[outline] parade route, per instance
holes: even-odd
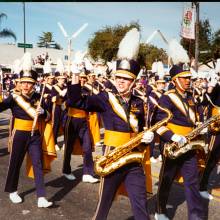
[[[4,192],[4,186],[7,173],[7,168],[9,159],[9,155],[7,151],[8,133],[8,119],[10,118],[9,111],[0,114],[0,188],[0,219],[5,220],[36,220],[40,219],[55,220],[63,219],[68,220],[72,219],[83,220],[87,220],[92,219],[98,199],[98,188],[99,184],[94,184],[84,183],[81,181],[82,171],[82,158],[79,156],[72,156],[72,160],[71,162],[73,173],[77,178],[75,181],[70,181],[64,178],[61,171],[62,167],[63,151],[58,151],[58,158],[52,163],[52,172],[46,175],[45,179],[47,194],[47,198],[54,203],[53,207],[47,209],[37,208],[37,202],[33,180],[28,178],[25,173],[25,160],[20,173],[19,187],[18,191],[23,199],[23,203],[19,204],[12,204],[8,198],[8,194]],[[174,219],[183,220],[187,220],[187,211],[184,196],[183,186],[177,184],[173,184],[168,204],[167,206],[168,210],[169,218]],[[128,198],[120,196],[114,203],[109,213],[108,220],[133,220],[131,208]],[[148,208],[152,220],[155,210],[155,194],[157,189],[160,164],[159,162],[152,164],[153,188],[153,195],[149,196],[148,203]],[[210,220],[215,220],[219,219],[220,212],[219,208],[219,198],[216,192],[212,194],[216,197],[209,203],[205,200],[200,201],[204,204],[204,209]],[[220,176],[213,174],[209,185],[217,186],[215,182],[220,182]],[[94,156],[101,152],[100,146],[95,152]]]

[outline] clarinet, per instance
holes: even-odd
[[[39,116],[37,113],[34,119],[31,132],[31,136],[33,136],[34,132],[34,130],[36,126],[38,120],[38,116]],[[45,82],[42,90],[41,95],[37,108],[38,109],[41,105],[43,99],[43,95],[45,90],[46,84],[46,82]]]

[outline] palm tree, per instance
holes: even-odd
[[[17,39],[15,34],[12,30],[5,28],[1,30],[0,31],[0,38],[12,37],[16,42]],[[0,24],[1,26],[1,22],[3,18],[6,18],[7,20],[7,15],[4,13],[0,13]]]
[[[39,36],[39,42],[36,44],[40,47],[43,47],[50,48],[53,43],[54,43],[53,36],[52,32],[43,32],[42,36]]]

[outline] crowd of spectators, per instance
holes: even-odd
[[[50,58],[49,57],[48,53],[44,53],[40,55],[39,54],[35,60],[34,58],[34,64],[39,64],[44,65],[45,61],[46,61]]]

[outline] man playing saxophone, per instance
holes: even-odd
[[[166,126],[162,126],[156,131],[160,136],[163,141],[168,142],[172,141],[177,143],[179,147],[182,147],[188,140],[184,137],[193,130],[198,120],[198,116],[195,104],[192,96],[189,90],[190,87],[191,73],[188,68],[184,67],[183,63],[188,62],[188,56],[182,47],[176,41],[172,41],[170,47],[174,44],[179,54],[183,50],[183,55],[179,56],[182,59],[177,59],[177,56],[171,56],[174,64],[170,70],[170,74],[175,86],[174,89],[168,91],[163,94],[159,100],[159,104],[161,107],[169,109],[173,114],[173,118],[168,122]],[[183,176],[185,193],[188,210],[188,220],[202,219],[201,215],[203,208],[201,202],[201,197],[199,193],[199,175],[195,150],[191,150],[175,159],[171,159],[167,157],[163,158],[160,174],[157,195],[155,220],[168,219],[166,207],[171,186],[178,172]],[[165,116],[164,112],[158,109],[156,113],[156,122],[162,120]]]
[[[144,110],[143,101],[139,98],[133,95],[131,91],[135,79],[140,70],[140,66],[136,60],[139,47],[140,34],[135,27],[128,32],[119,45],[118,57],[115,75],[115,84],[117,89],[117,93],[103,91],[96,95],[87,96],[85,97],[81,96],[81,91],[80,86],[78,83],[78,76],[73,75],[72,81],[72,85],[68,87],[68,104],[82,108],[88,111],[95,111],[100,112],[105,127],[104,142],[106,146],[105,153],[106,154],[113,149],[120,146],[129,141],[132,135],[143,130],[144,124]],[[147,209],[146,187],[145,182],[145,177],[142,165],[136,162],[125,164],[125,165],[108,175],[102,178],[100,185],[100,195],[95,214],[93,217],[94,220],[106,220],[115,195],[121,183],[124,182],[131,204],[134,216],[136,220],[143,220],[150,219]],[[143,136],[143,141],[148,143],[152,141],[154,136],[152,132],[146,132]]]

